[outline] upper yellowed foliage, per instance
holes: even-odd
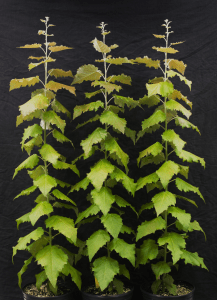
[[[28,59],[33,59],[40,60],[46,58],[43,56],[39,57],[29,56]]]
[[[165,35],[160,35],[152,34],[157,38],[165,38]]]
[[[72,73],[69,69],[69,71],[64,71],[60,69],[52,69],[48,71],[49,75],[54,76],[57,78],[60,77],[73,77]]]
[[[75,95],[76,95],[75,91],[75,87],[73,87],[59,83],[52,81],[50,81],[46,84],[46,88],[50,90],[54,90],[52,91],[56,92],[61,89],[65,89],[67,90],[71,93]]]
[[[34,85],[40,81],[39,76],[37,76],[35,77],[26,78],[20,79],[12,79],[10,83],[10,91],[14,89],[21,88],[19,87],[24,87]]]
[[[175,45],[180,44],[185,42],[186,41],[181,41],[179,42],[171,43],[171,45]]]
[[[46,60],[44,60],[38,63],[31,63],[28,65],[28,69],[30,70],[44,63],[49,62],[54,62],[57,60],[55,59],[54,59],[50,57],[51,58],[49,58]]]
[[[47,33],[45,31],[41,30],[39,30],[38,33],[38,35],[45,35]]]
[[[111,63],[109,64],[122,65],[124,63],[128,63],[133,64],[133,61],[128,59],[127,57],[122,58],[120,57],[118,58],[110,58],[106,59],[106,62]],[[95,60],[98,62],[102,62],[105,60]]]
[[[50,42],[47,44],[51,47],[52,46],[56,46],[56,42]]]
[[[171,59],[173,60],[170,60],[168,65],[170,69],[176,69],[178,71],[183,75],[184,75],[185,70],[187,66],[183,61],[178,61],[180,60]]]
[[[28,45],[28,44],[23,46],[17,47],[20,48],[39,48],[43,45],[35,43],[34,44]]]
[[[109,47],[101,41],[97,40],[97,38],[95,38],[92,42],[94,47],[98,52],[105,53],[109,53],[111,51],[110,47]]]
[[[139,57],[133,60],[134,62],[139,63],[145,63],[147,67],[152,68],[150,67],[155,67],[153,68],[158,69],[160,66],[160,60],[151,60],[153,59],[146,57],[148,56],[146,56],[142,58],[140,57]]]
[[[49,46],[49,50],[53,52],[56,52],[69,49],[74,49],[71,47],[64,46],[60,45],[62,46]]]
[[[114,44],[109,47],[110,49],[114,49],[120,46],[116,45],[118,44]]]
[[[170,48],[162,47],[155,47],[155,46],[151,48],[161,52],[175,54],[173,53],[179,52],[179,51],[173,48],[169,47]]]
[[[175,89],[171,95],[170,94],[170,99],[176,100],[175,99],[183,100],[186,104],[190,106],[191,110],[192,109],[192,105],[193,105],[191,101],[188,100],[186,96],[182,95],[182,93],[180,91],[176,90]]]

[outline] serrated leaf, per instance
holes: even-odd
[[[49,193],[52,188],[57,186],[57,184],[56,180],[52,177],[46,174],[43,174],[35,180],[33,181],[35,186],[39,188],[42,194],[45,196]]]
[[[102,101],[98,100],[99,101],[89,103],[84,105],[75,106],[73,115],[73,119],[77,118],[79,116],[83,113],[87,112],[88,111],[94,111],[92,110],[96,111],[100,108],[98,107],[104,108],[104,103]]]
[[[100,118],[100,122],[103,124],[111,125],[112,126],[116,129],[123,133],[124,134],[126,126],[127,121],[123,118],[121,118],[116,114],[111,111],[105,111],[101,114]]]
[[[185,260],[185,264],[190,263],[192,265],[200,267],[205,269],[208,270],[204,263],[203,258],[201,258],[199,257],[197,252],[193,253],[190,252],[186,250],[183,250],[183,252],[181,256],[181,258]]]
[[[108,133],[107,132],[105,129],[101,128],[97,128],[84,140],[82,140],[81,145],[85,154],[85,156],[89,156],[88,155],[91,150],[93,145],[99,143],[106,138]]]
[[[131,85],[131,77],[124,74],[120,74],[122,75],[113,75],[107,78],[108,83],[109,82],[113,82],[117,81],[124,84]]]
[[[131,128],[125,127],[125,135],[131,139],[133,142],[135,146],[136,138],[136,131],[134,130],[129,129]]]
[[[91,122],[93,122],[98,121],[100,116],[98,114],[96,115],[92,118],[91,118],[85,122],[81,124],[79,124],[76,126],[76,130],[77,129]]]
[[[199,162],[205,169],[205,163],[204,159],[193,154],[187,151],[183,150],[180,151],[176,150],[175,151],[175,152],[179,158],[180,158],[184,161],[191,162],[189,163],[193,162],[197,162],[195,163]]]
[[[53,100],[51,105],[54,111],[59,112],[66,114],[68,118],[71,118],[71,114],[60,102],[55,99],[54,102]]]
[[[38,94],[32,98],[24,104],[20,106],[19,105],[19,110],[21,113],[23,117],[29,115],[37,110],[45,109],[49,106],[50,102],[48,98],[41,94]]]
[[[137,161],[138,165],[140,161],[143,157],[151,154],[152,156],[156,156],[162,152],[163,148],[162,144],[158,142],[155,143],[139,153],[139,158],[138,156]]]
[[[68,276],[70,273],[72,281],[76,284],[80,291],[81,287],[81,273],[77,270],[71,266],[72,265],[68,263],[64,265],[62,272],[65,276]]]
[[[132,61],[136,63],[140,63],[139,64],[143,63],[147,66],[146,67],[152,68],[150,67],[155,67],[153,68],[158,69],[160,66],[160,60],[153,60],[147,56],[142,57],[144,58],[139,57],[133,60]]]
[[[178,220],[182,225],[185,231],[186,230],[187,230],[190,224],[191,216],[190,214],[185,212],[185,210],[183,210],[177,207],[169,207],[168,209],[168,213],[169,213],[174,217],[178,219]]]
[[[43,235],[43,236],[28,246],[27,249],[33,256],[34,258],[38,252],[46,246],[49,242],[49,236],[47,236]]]
[[[31,211],[29,215],[29,219],[30,219],[32,225],[34,226],[37,221],[41,216],[51,214],[49,213],[53,212],[53,208],[51,204],[49,202],[45,201],[38,203]]]
[[[38,63],[30,63],[28,66],[29,71],[38,66],[45,63],[51,62],[55,62],[57,60],[55,59],[54,59],[50,57],[49,58],[42,61]]]
[[[67,90],[71,93],[75,95],[76,95],[75,90],[75,88],[67,85],[62,84],[57,82],[51,81],[49,81],[46,85],[45,87],[49,90],[51,90],[55,92],[56,92],[61,89],[63,89]]]
[[[167,61],[168,65],[170,69],[175,69],[181,73],[183,76],[185,71],[185,70],[187,66],[187,65],[182,62],[184,61],[180,61],[175,59],[170,59],[168,60]]]
[[[96,204],[100,209],[105,216],[106,216],[115,200],[115,196],[112,194],[111,190],[107,187],[102,187],[99,191],[95,190],[95,189],[91,191],[91,195],[93,199],[94,204]]]
[[[29,244],[31,240],[35,240],[35,241],[39,239],[44,233],[44,231],[42,227],[38,227],[38,228],[27,235],[23,237],[19,238],[17,245],[14,247],[13,248],[13,256],[16,255],[18,249],[19,250],[25,250],[27,246],[27,244]]]
[[[31,94],[31,97],[33,97],[39,94],[41,94],[45,96],[50,100],[53,100],[55,97],[56,96],[53,92],[46,89],[38,89],[34,90]]]
[[[31,179],[32,178],[34,180],[40,176],[45,173],[43,168],[42,165],[39,165],[36,169],[32,171],[28,171],[28,173]]]
[[[27,269],[33,258],[33,257],[32,255],[29,259],[24,261],[24,264],[19,272],[17,273],[18,277],[18,284],[21,290],[22,286],[21,288],[22,281],[22,278],[21,277]]]
[[[203,199],[204,202],[204,199],[198,188],[190,184],[179,178],[176,178],[176,179],[175,183],[177,188],[181,191],[188,192],[190,191],[195,193],[199,195],[201,199]]]
[[[150,221],[146,221],[142,223],[142,224],[138,226],[138,230],[136,238],[136,242],[137,241],[142,238],[148,235],[153,233],[158,230],[161,230],[166,228],[166,223],[164,219],[160,216]]]
[[[123,224],[122,219],[119,215],[115,214],[108,214],[101,217],[101,222],[102,222],[104,226],[111,235],[115,238],[117,238],[121,230]]]
[[[151,209],[155,206],[154,205],[152,202],[148,202],[150,203],[147,203],[141,206],[141,207],[138,214],[140,215],[145,209]]]
[[[115,195],[115,200],[116,204],[120,207],[125,207],[129,206],[137,215],[137,213],[134,207],[129,203],[121,197],[117,195]]]
[[[160,179],[161,182],[164,188],[166,188],[173,176],[178,174],[179,170],[179,165],[174,162],[170,160],[169,160],[165,162],[164,162],[162,166],[156,171],[156,173]]]
[[[163,211],[167,210],[169,206],[177,204],[176,203],[176,199],[174,195],[170,192],[168,191],[164,191],[157,194],[152,198],[152,202],[154,203],[155,211],[156,209],[157,216],[163,212]]]
[[[17,225],[17,229],[19,229],[19,225],[22,223],[26,222],[30,222],[29,215],[29,213],[26,214],[21,217],[17,219],[16,218]]]
[[[135,194],[136,187],[136,183],[134,183],[134,180],[127,176],[123,171],[116,167],[115,167],[114,171],[110,174],[111,179],[115,179],[117,182],[121,181],[124,188],[128,191],[133,195]]]
[[[24,130],[23,138],[22,139],[21,143],[22,147],[21,147],[23,151],[23,147],[25,142],[29,137],[33,137],[35,138],[40,135],[41,135],[43,131],[42,130],[41,126],[37,125],[39,124],[35,124],[31,126],[30,126],[25,129]]]
[[[90,181],[86,176],[85,178],[73,186],[72,187],[70,191],[68,192],[70,193],[74,191],[74,190],[79,191],[80,189],[81,188],[85,190],[86,190],[88,185],[89,185]]]
[[[206,239],[206,235],[204,231],[196,220],[194,220],[194,221],[190,223],[188,230],[190,232],[192,232],[194,230],[203,232],[203,233],[205,237],[205,241]]]
[[[111,83],[103,81],[93,81],[91,84],[91,86],[95,86],[93,87],[99,86],[107,91],[108,93],[109,94],[115,90],[116,90],[118,93],[121,88],[122,90],[122,87],[118,85]]]
[[[72,84],[82,83],[84,81],[89,81],[99,80],[103,74],[102,73],[98,68],[93,65],[89,64],[90,65],[86,65],[82,66],[78,69],[73,81]]]
[[[168,53],[173,54],[179,52],[179,51],[171,47],[168,48],[164,47],[154,47],[156,46],[153,47],[151,48],[160,52]]]
[[[69,47],[61,45],[62,46],[49,46],[48,49],[53,52],[57,52],[70,49],[74,49],[71,47]]]
[[[33,86],[38,83],[40,82],[39,76],[34,76],[36,77],[32,77],[20,79],[12,79],[10,82],[10,91],[14,89],[21,88],[19,87]]]
[[[170,272],[171,270],[171,269],[168,264],[169,263],[167,263],[163,261],[160,261],[155,264],[151,264],[152,271],[153,271],[156,277],[157,280],[161,275],[162,275]]]
[[[56,169],[62,169],[60,170],[66,169],[70,169],[79,176],[80,176],[79,170],[77,169],[76,165],[72,164],[69,164],[61,161],[57,161],[54,165],[53,163],[53,167]]]
[[[184,166],[179,164],[179,169],[180,167],[179,173],[185,177],[187,179],[188,179],[189,167],[190,166]]]
[[[130,280],[130,275],[128,270],[125,265],[123,265],[119,264],[119,268],[120,268],[119,274],[124,276]]]
[[[169,293],[176,296],[177,294],[177,289],[175,284],[173,284],[174,281],[171,275],[167,274],[166,273],[163,277],[162,282],[163,280],[163,283],[168,291],[169,291]]]
[[[31,151],[33,150],[34,146],[40,147],[43,143],[43,140],[41,136],[37,136],[36,138],[33,138],[23,145],[23,146],[25,150],[28,154],[29,155],[31,155]]]
[[[124,234],[125,233],[130,234],[134,234],[135,236],[135,232],[129,227],[125,225],[123,225],[121,229],[120,233]]]
[[[73,241],[74,245],[76,243],[77,235],[77,228],[75,228],[73,219],[61,216],[55,215],[52,216],[45,220],[46,228],[53,228],[53,229],[58,231],[62,234],[68,238]]]
[[[187,201],[192,204],[196,206],[198,209],[198,207],[195,201],[192,200],[185,197],[179,195],[175,195],[176,197],[177,198]]]
[[[179,103],[176,101],[172,99],[166,102],[166,107],[171,110],[174,110],[179,111],[185,116],[189,119],[189,117],[190,117],[192,113]]]
[[[165,35],[160,35],[152,34],[157,38],[164,39],[165,37]]]
[[[185,145],[186,143],[186,142],[182,140],[178,134],[176,134],[174,130],[170,129],[165,131],[164,132],[162,135],[163,140],[171,143],[176,147],[178,151],[181,151]]]
[[[156,111],[149,117],[150,118],[144,120],[142,123],[142,129],[144,130],[149,128],[160,123],[165,121],[166,119],[166,117],[165,113],[160,110]]]
[[[31,45],[27,44],[23,46],[17,47],[20,48],[39,48],[43,45],[35,43],[33,44],[29,44]]]
[[[93,204],[89,207],[84,211],[83,211],[80,213],[79,214],[75,223],[76,224],[80,223],[84,218],[88,218],[89,216],[98,214],[98,213],[100,210],[99,206],[95,204]]]
[[[51,69],[51,71],[50,69],[48,73],[50,76],[54,76],[55,78],[62,77],[73,77],[72,73],[69,69],[69,71],[65,71],[61,69]]]
[[[66,122],[59,117],[54,111],[46,111],[43,115],[43,119],[46,123],[50,123],[57,126],[63,133],[66,125]]]
[[[45,56],[37,57],[33,56],[29,56],[28,59],[35,59],[39,61],[40,60],[45,59]]]
[[[125,63],[135,64],[134,63],[131,59],[130,61],[127,57],[122,58],[120,57],[118,58],[107,58],[105,61],[108,63],[117,65],[121,65]],[[102,62],[105,60],[95,60],[98,62]]]
[[[35,275],[36,279],[36,286],[38,290],[39,290],[44,281],[48,280],[47,279],[47,276],[44,270],[38,274]]]
[[[62,188],[67,187],[71,187],[71,185],[58,179],[54,178],[57,184],[61,186]]]
[[[102,93],[102,91],[100,90],[92,92],[88,93],[85,93],[85,97],[89,99],[94,96],[100,93]]]
[[[65,142],[69,142],[73,145],[71,140],[69,139],[57,130],[55,128],[52,132],[53,137],[59,142],[61,143]]]
[[[183,80],[187,86],[188,84],[189,89],[191,90],[192,81],[189,80],[185,77],[174,71],[170,70],[168,71],[167,72],[167,76],[170,77],[178,76],[182,82]]]
[[[157,176],[156,172],[153,173],[142,178],[139,178],[138,182],[137,180],[137,185],[136,190],[138,191],[140,189],[144,187],[144,185],[148,184],[149,183],[156,183],[159,179],[158,174]]]
[[[195,130],[200,134],[200,132],[197,126],[194,125],[188,121],[182,118],[177,116],[175,119],[175,121],[176,125],[181,126],[183,128],[191,128]]]
[[[52,194],[58,199],[70,202],[71,203],[76,206],[76,203],[73,201],[68,197],[57,189],[56,189],[52,191]]]
[[[160,181],[156,182],[158,183],[153,183],[147,184],[146,188],[147,192],[148,193],[154,189],[156,188],[160,190],[164,189],[163,188],[163,187]]]
[[[172,83],[167,81],[162,82],[154,83],[150,84],[146,84],[146,87],[148,91],[148,97],[152,97],[150,96],[158,94],[161,95],[163,97],[168,97],[168,95],[172,93],[174,89]]]
[[[49,280],[55,289],[56,285],[57,279],[60,273],[61,273],[64,266],[67,262],[68,260],[68,256],[60,249],[57,246],[53,245],[55,246],[48,245],[41,250],[37,253],[36,258],[37,262],[43,267]]]
[[[106,245],[106,243],[110,241],[110,237],[108,233],[104,230],[98,230],[91,235],[86,242],[88,250],[88,252],[89,260],[91,261],[94,256],[98,251],[99,249],[105,245]]]
[[[39,160],[38,156],[37,154],[33,154],[33,155],[29,157],[24,161],[16,168],[14,173],[13,178],[16,176],[19,171],[25,168],[28,169],[28,168],[32,169],[38,164]]]
[[[147,157],[142,158],[141,161],[140,167],[144,167],[143,166],[151,163],[157,165],[165,161],[165,157],[164,153],[160,153],[159,155],[154,156],[150,155]]]
[[[125,105],[130,109],[134,108],[139,105],[138,101],[135,100],[129,97],[125,97],[117,95],[114,95],[114,103],[120,107],[123,108],[125,107]]]
[[[118,238],[114,238],[109,245],[110,252],[111,251],[115,250],[122,258],[125,258],[129,260],[134,267],[135,265],[135,244],[130,244],[126,243],[123,239]]]
[[[33,185],[33,186],[30,187],[24,190],[13,199],[15,199],[19,197],[24,195],[28,195],[33,192],[37,189],[37,187]]]
[[[171,251],[173,262],[173,264],[177,264],[175,263],[180,259],[183,252],[183,250],[185,247],[185,239],[179,234],[174,232],[171,232],[167,233],[162,237],[158,239],[158,244],[161,246],[167,244],[167,248]]]
[[[139,99],[138,101],[140,105],[147,105],[149,107],[157,105],[160,101],[160,97],[157,95],[153,95],[150,97],[149,98],[146,94],[144,97]]]
[[[109,47],[104,43],[101,41],[97,40],[97,38],[95,38],[92,42],[94,47],[98,52],[105,53],[109,53],[111,51],[110,47]]]
[[[136,250],[137,259],[136,260],[136,267],[137,267],[141,264],[145,265],[148,261],[148,260],[152,260],[156,258],[158,254],[158,246],[155,242],[154,240],[148,239],[149,240],[145,240],[142,245],[141,245],[139,249]]]
[[[44,144],[39,151],[39,152],[41,155],[43,159],[44,160],[45,160],[51,163],[51,164],[55,164],[60,156],[61,156],[52,146],[48,144]]]

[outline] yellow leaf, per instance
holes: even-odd
[[[75,92],[75,87],[68,86],[63,84],[52,81],[50,81],[46,84],[46,88],[50,90],[54,90],[52,91],[56,92],[60,89],[65,89],[69,91],[71,93],[75,95],[76,95]]]
[[[28,45],[17,47],[20,48],[39,48],[43,45],[35,43],[30,45],[26,44]]]
[[[69,69],[69,71],[64,71],[60,69],[53,69],[49,70],[49,75],[54,76],[57,78],[60,77],[73,77],[72,73]]]
[[[50,42],[47,44],[51,47],[52,46],[56,46],[56,42]]]
[[[56,60],[57,59],[52,59],[51,57],[46,60],[44,60],[39,63],[31,63],[28,65],[28,69],[30,70],[44,63],[49,62],[55,62]]]
[[[168,63],[169,61],[168,65],[170,69],[175,69],[181,73],[183,76],[185,71],[185,70],[187,66],[187,65],[182,62],[184,61],[181,61],[173,59],[171,60],[167,60]]]
[[[170,99],[176,100],[175,99],[183,100],[186,104],[190,106],[192,110],[192,104],[193,106],[192,102],[188,100],[186,96],[182,95],[180,91],[176,90],[175,89],[171,95],[170,94]]]
[[[71,47],[64,46],[60,45],[62,46],[49,46],[49,50],[53,52],[56,52],[69,49],[74,49]]]
[[[38,33],[38,35],[45,35],[47,33],[45,31],[41,30],[39,30]]]
[[[185,42],[186,41],[181,41],[179,42],[171,43],[171,45],[175,45],[180,44]]]
[[[103,53],[107,53],[111,51],[111,49],[105,44],[101,41],[100,41],[95,38],[92,42],[95,49],[99,52]]]
[[[35,77],[26,78],[20,79],[12,79],[10,83],[10,91],[14,89],[18,89],[17,88],[29,86],[29,88],[32,84],[32,86],[35,85],[35,84],[40,82],[39,76],[37,76]]]
[[[27,59],[33,59],[40,60],[46,58],[44,56],[38,57],[31,56]]]
[[[146,64],[146,66],[150,68],[153,67],[156,69],[160,67],[160,60],[151,60],[153,59],[146,57],[148,56],[146,56],[142,58],[140,57],[139,57],[133,60],[134,62],[138,63],[142,63]]]
[[[97,280],[95,276],[95,287],[98,288],[100,287],[99,284],[98,280]]]
[[[151,48],[161,52],[175,54],[173,53],[179,52],[179,51],[173,48],[169,47],[170,48],[162,47],[153,47]]]
[[[165,35],[160,35],[152,34],[157,38],[165,38]]]
[[[109,47],[110,49],[114,49],[120,46],[116,45],[118,44],[114,44]]]

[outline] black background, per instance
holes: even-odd
[[[206,201],[206,205],[194,194],[190,197],[198,203],[198,209],[189,205],[185,207],[200,224],[207,236],[206,242],[201,232],[190,234],[187,248],[203,257],[209,271],[188,265],[181,264],[178,277],[193,283],[196,288],[195,300],[216,300],[217,285],[217,199],[216,185],[217,181],[216,86],[216,69],[217,4],[215,0],[187,0],[117,1],[76,1],[53,1],[1,0],[0,15],[0,148],[0,198],[0,299],[10,300],[21,299],[21,293],[17,284],[17,273],[27,257],[23,251],[19,251],[15,258],[15,265],[11,262],[12,250],[18,239],[31,231],[30,224],[24,223],[17,232],[15,219],[28,212],[33,204],[31,197],[23,197],[12,201],[21,190],[30,186],[31,182],[24,170],[12,181],[14,170],[27,156],[19,147],[24,127],[28,127],[27,123],[16,128],[16,117],[18,113],[18,106],[30,99],[30,95],[34,88],[25,88],[9,92],[9,81],[14,78],[23,78],[38,75],[43,76],[43,67],[36,68],[29,72],[27,66],[31,62],[27,58],[31,55],[36,56],[42,55],[38,49],[17,49],[17,47],[27,44],[43,42],[42,37],[37,35],[38,29],[44,29],[40,19],[49,16],[50,22],[57,27],[51,27],[56,43],[75,48],[55,54],[57,60],[55,67],[70,70],[75,74],[78,67],[85,64],[94,64],[94,60],[101,58],[89,42],[96,37],[101,38],[100,31],[96,27],[102,21],[108,24],[107,29],[112,32],[107,38],[107,45],[116,43],[120,47],[112,51],[113,56],[133,58],[147,55],[155,59],[162,59],[161,54],[151,49],[154,46],[160,46],[160,40],[155,39],[151,33],[164,34],[164,29],[161,25],[165,19],[171,20],[172,31],[170,42],[187,41],[176,47],[179,51],[175,58],[184,61],[187,65],[185,76],[193,82],[191,93],[184,84],[177,82],[182,92],[193,104],[193,111],[190,121],[199,127],[201,136],[194,130],[182,130],[182,138],[187,141],[186,149],[206,160],[205,170],[198,164],[192,164],[188,182],[199,187]],[[111,74],[124,73],[132,77],[132,86],[125,88],[121,94],[138,99],[146,94],[145,85],[149,79],[160,75],[157,71],[140,66],[124,66],[112,68]],[[137,169],[136,158],[139,152],[153,143],[155,136],[147,135],[134,146],[130,141],[120,139],[122,146],[130,156],[130,174],[135,180],[150,173],[150,168]],[[80,141],[91,131],[91,126],[74,131],[77,121],[70,123],[68,119],[65,135],[72,139],[76,150],[68,145],[57,145],[57,149],[71,160],[81,153]],[[86,103],[83,92],[90,91],[90,83],[77,86],[77,97],[63,91],[58,92],[59,100],[72,112],[75,105]],[[142,120],[150,115],[150,109],[143,111],[136,109],[125,113],[129,127],[138,131]],[[135,197],[128,200],[137,208],[149,198],[145,191],[137,193]],[[71,197],[77,203],[80,210],[85,209],[85,201],[81,195],[75,192]],[[94,160],[78,164],[82,176],[88,171]],[[77,182],[78,178],[70,172],[65,172],[62,178],[72,184]],[[32,274],[33,266],[23,277],[24,284],[35,279]],[[84,272],[86,267],[84,263],[79,266]],[[135,293],[134,299],[139,299],[140,295]],[[81,237],[85,238],[86,232],[81,233]],[[82,122],[82,116],[78,122]]]

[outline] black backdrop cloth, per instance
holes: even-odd
[[[152,50],[152,46],[160,46],[160,40],[155,39],[152,34],[163,34],[165,29],[161,25],[165,19],[171,20],[172,29],[171,42],[182,41],[186,42],[176,47],[180,50],[176,55],[176,59],[183,60],[187,65],[185,76],[193,82],[191,92],[180,82],[180,89],[193,103],[193,114],[189,120],[200,128],[201,136],[194,130],[183,130],[183,139],[187,141],[187,150],[205,159],[206,163],[205,171],[198,163],[190,166],[189,182],[199,188],[205,199],[206,204],[195,195],[191,196],[193,200],[197,201],[198,209],[189,205],[184,208],[191,212],[193,219],[197,220],[206,233],[208,241],[204,241],[203,233],[197,232],[190,234],[188,249],[193,252],[198,252],[210,271],[188,265],[180,264],[179,277],[196,285],[196,300],[217,300],[217,184],[217,82],[216,74],[217,70],[216,40],[217,34],[217,0],[142,0],[127,1],[63,0],[59,1],[37,0],[1,0],[0,13],[0,91],[0,155],[1,159],[0,168],[0,300],[14,300],[22,298],[17,282],[17,273],[27,257],[25,251],[19,251],[12,264],[12,246],[16,245],[17,239],[31,231],[31,225],[25,222],[17,231],[15,220],[30,210],[33,204],[30,196],[12,200],[21,190],[31,186],[31,181],[24,170],[12,181],[14,170],[27,156],[20,148],[23,129],[28,126],[27,123],[16,128],[16,117],[19,113],[17,107],[30,99],[30,93],[34,88],[23,88],[9,93],[9,83],[11,79],[30,77],[38,74],[43,76],[43,68],[36,68],[29,72],[27,67],[29,55],[37,56],[37,50],[21,49],[16,47],[42,41],[42,36],[37,35],[38,30],[44,28],[40,20],[46,16],[50,16],[50,22],[57,27],[51,27],[56,43],[75,48],[55,54],[57,61],[54,68],[70,69],[74,74],[79,66],[86,64],[95,64],[94,59],[101,59],[100,54],[94,50],[90,41],[96,37],[100,39],[100,31],[96,27],[102,21],[108,24],[107,29],[112,32],[107,38],[108,44],[118,44],[119,48],[113,51],[113,56],[133,58],[147,55],[154,59],[161,57],[156,51]],[[113,72],[121,72],[132,77],[132,87],[126,89],[122,94],[138,99],[146,94],[145,85],[149,79],[159,75],[155,70],[140,66],[127,66],[113,67]],[[131,142],[122,144],[131,158],[129,175],[136,180],[149,169],[138,170],[136,164],[136,158],[139,152],[153,143],[153,137],[146,135],[134,148]],[[72,160],[81,152],[80,142],[88,133],[89,128],[74,131],[76,123],[68,121],[65,134],[72,139],[77,150],[73,150],[69,145],[59,146],[58,150]],[[90,83],[77,86],[77,97],[63,91],[57,93],[61,102],[72,112],[74,106],[85,103],[83,91],[90,91]],[[137,109],[127,112],[128,126],[138,131],[142,120],[150,114],[149,108],[143,112]],[[148,199],[145,190],[130,200],[137,208]],[[80,210],[84,209],[85,201],[75,192],[72,196]],[[88,170],[93,161],[81,162],[78,166],[83,176]],[[74,185],[79,178],[67,171],[64,179]],[[30,268],[23,277],[23,284],[34,280]],[[133,299],[140,299],[139,292]],[[85,264],[81,265],[85,271]]]

